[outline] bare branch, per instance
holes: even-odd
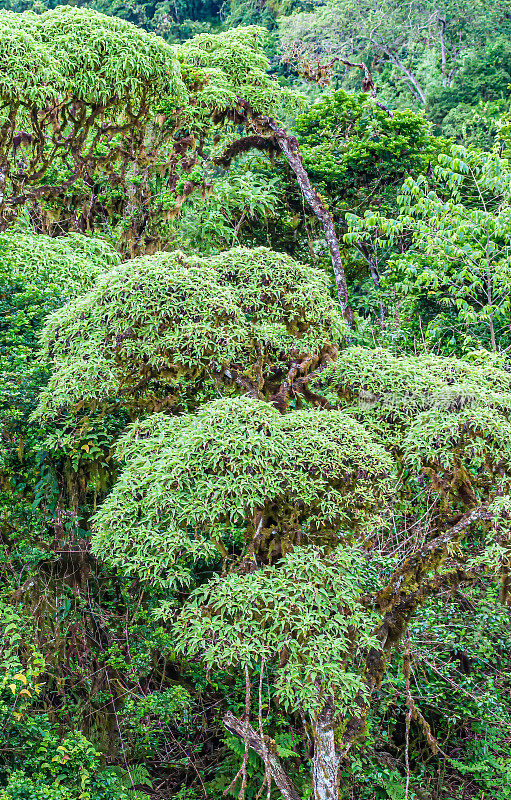
[[[243,722],[236,718],[231,712],[227,712],[223,719],[224,725],[229,732],[239,737],[266,762],[267,758],[272,778],[282,794],[285,800],[301,800],[299,793],[291,780],[287,775],[277,754],[275,742],[267,737],[265,742],[261,737],[252,727],[247,721]]]

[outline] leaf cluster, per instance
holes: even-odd
[[[362,537],[367,527],[379,518],[381,501],[390,490],[392,461],[355,420],[341,412],[297,411],[282,415],[266,403],[246,398],[212,401],[193,414],[173,417],[157,413],[129,427],[117,445],[117,456],[126,463],[117,483],[95,516],[93,546],[96,553],[118,567],[170,585],[189,581],[189,571],[195,561],[228,555],[221,539],[225,527],[240,527],[245,534],[248,561],[273,561],[302,541],[328,547],[354,534]]]
[[[292,361],[316,363],[343,338],[344,325],[333,300],[328,295],[328,280],[326,274],[262,247],[254,250],[235,248],[207,259],[175,252],[142,257],[120,265],[101,277],[92,291],[50,316],[41,340],[53,373],[41,398],[39,413],[45,417],[76,405],[95,407],[120,400],[133,408],[187,408],[196,404],[206,386],[225,385],[234,391],[249,390],[256,396],[268,397],[277,390]]]

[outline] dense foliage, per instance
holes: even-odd
[[[203,260],[196,256],[188,259],[180,252],[154,254],[125,263],[105,275],[90,292],[54,314],[49,320],[41,340],[53,367],[50,381],[41,401],[41,413],[59,412],[63,407],[88,404],[95,408],[125,395],[128,407],[160,409],[166,406],[180,410],[197,407],[219,385],[241,389],[267,399],[277,394],[291,358],[297,360],[296,373],[303,373],[333,357],[344,330],[343,320],[328,293],[328,280],[325,273],[263,248],[248,250],[239,248]]]
[[[260,800],[504,800],[511,797],[511,163],[510,158],[511,6],[506,0],[483,3],[328,0],[324,2],[114,2],[99,0],[69,6],[53,0],[4,0],[0,4],[0,733],[0,800]]]
[[[0,229],[5,229],[26,208],[35,228],[53,234],[76,230],[84,232],[99,226],[116,231],[130,253],[155,249],[161,238],[157,225],[169,221],[197,185],[205,193],[209,187],[204,170],[206,137],[219,134],[235,115],[241,94],[254,113],[271,113],[285,94],[265,72],[267,61],[260,51],[261,31],[256,28],[242,28],[215,36],[202,33],[178,49],[126,22],[89,11],[65,6],[41,14],[0,12],[1,43],[0,76],[3,102],[0,135]]]

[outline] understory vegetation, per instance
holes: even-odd
[[[0,800],[507,800],[511,791],[511,2],[327,0],[132,1],[95,0],[70,6],[47,0],[1,0],[0,22]]]

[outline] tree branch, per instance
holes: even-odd
[[[261,737],[252,727],[248,722],[243,722],[238,719],[230,711],[225,714],[223,719],[223,723],[226,729],[231,733],[239,737],[269,765],[271,777],[286,800],[301,800],[300,796],[295,786],[286,773],[277,754],[275,743],[270,738],[266,743]]]
[[[406,559],[394,573],[388,585],[376,595],[376,601],[382,610],[392,607],[393,603],[402,595],[413,587],[420,588],[423,577],[431,570],[438,567],[446,557],[448,546],[458,541],[468,527],[476,521],[493,519],[494,514],[488,510],[490,503],[484,503],[467,512],[457,523],[435,538],[427,543],[419,550]]]
[[[380,647],[371,648],[366,657],[365,670],[366,693],[357,699],[361,713],[348,719],[343,739],[347,750],[364,729],[373,691],[380,686],[387,667],[387,652],[401,640],[405,634],[413,614],[426,598],[442,589],[455,587],[463,582],[472,583],[475,577],[459,568],[438,575],[428,580],[424,579],[427,572],[437,568],[446,557],[449,545],[460,540],[469,526],[478,521],[494,519],[495,515],[489,508],[490,503],[486,502],[469,511],[447,530],[426,544],[408,558],[403,563],[394,573],[387,587],[371,598],[365,598],[362,602],[378,606],[386,613],[374,633],[380,643]]]
[[[274,137],[279,147],[296,177],[303,195],[323,227],[331,258],[337,288],[337,292],[343,315],[350,327],[354,327],[354,319],[353,312],[348,303],[348,296],[347,283],[340,253],[339,245],[332,217],[321,198],[316,193],[310,181],[308,174],[304,167],[296,138],[288,134],[271,118],[262,118]]]
[[[245,111],[247,124],[250,120],[259,135],[246,137],[230,145],[222,156],[216,158],[214,162],[224,166],[228,165],[233,157],[240,152],[253,148],[272,151],[276,147],[281,151],[295,175],[304,197],[323,227],[331,258],[336,283],[337,293],[343,315],[349,326],[354,328],[354,316],[348,302],[347,282],[344,270],[333,219],[325,204],[315,191],[304,167],[297,140],[294,136],[289,135],[273,118],[263,116],[254,112],[249,103],[242,98],[238,98],[240,105]],[[267,143],[272,141],[273,145]]]

